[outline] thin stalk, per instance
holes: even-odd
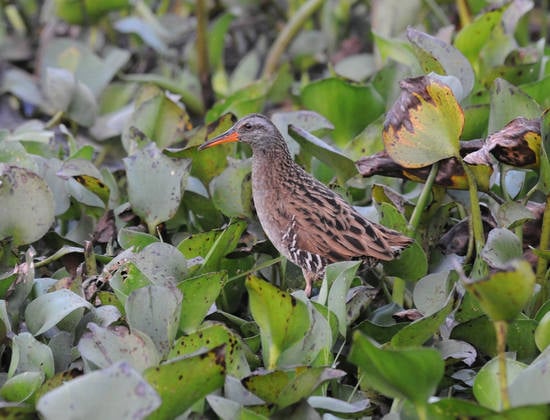
[[[405,296],[406,284],[404,280],[398,277],[392,277],[392,281],[393,285],[392,290],[392,301],[398,305],[404,308],[405,300]]]
[[[196,45],[197,53],[197,61],[198,73],[202,91],[203,102],[208,105],[213,97],[210,81],[210,65],[209,61],[207,37],[208,27],[208,14],[205,0],[197,0],[196,5],[197,27]]]
[[[439,169],[439,163],[437,162],[432,165],[432,166],[429,174],[427,178],[422,191],[419,197],[410,219],[408,227],[411,233],[415,233],[418,226],[423,213],[428,203],[432,187]]]
[[[500,393],[502,404],[502,409],[506,410],[510,408],[510,402],[508,390],[507,375],[507,368],[505,351],[508,325],[506,321],[494,321],[497,343],[497,353],[499,369],[499,374],[498,372]]]
[[[62,111],[57,111],[48,121],[45,125],[45,128],[50,128],[59,123],[64,114],[64,112]]]
[[[467,164],[465,164],[461,159],[461,162],[468,180],[470,204],[470,222],[472,227],[475,244],[475,248],[477,256],[480,255],[485,242],[481,212],[478,194],[477,184],[474,176]]]
[[[426,420],[428,419],[427,408],[425,403],[423,404],[417,404],[415,408],[416,408],[416,410],[419,420]]]
[[[299,8],[282,30],[270,49],[264,66],[263,77],[267,79],[271,78],[279,65],[280,59],[286,49],[294,37],[299,31],[310,16],[320,8],[323,3],[323,0],[308,0]]]
[[[87,277],[96,276],[97,274],[97,267],[94,250],[93,251],[93,246],[91,241],[85,241],[84,255],[85,261],[86,273],[85,273]]]
[[[471,18],[468,3],[466,0],[457,0],[456,5],[458,11],[461,27],[463,27],[467,25],[471,22]]]
[[[542,287],[537,300],[537,308],[549,298],[550,294],[549,285],[546,279],[546,274],[548,266],[548,260],[539,255],[537,262],[536,271],[536,281]],[[546,206],[543,215],[539,248],[542,251],[548,250],[550,246],[550,195],[548,195],[546,199]]]
[[[442,25],[447,26],[451,24],[451,23],[446,15],[436,2],[433,0],[425,0],[425,2],[431,10],[436,18],[439,20]]]

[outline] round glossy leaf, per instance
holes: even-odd
[[[134,212],[147,222],[150,232],[154,232],[157,225],[173,217],[178,209],[189,173],[190,161],[177,161],[162,154],[155,144],[152,143],[123,160],[127,171],[129,201]]]
[[[35,173],[23,168],[0,164],[0,217],[0,238],[11,237],[15,246],[34,242],[39,239],[47,232],[54,221],[54,211],[55,207],[52,193],[46,182]]]
[[[12,402],[22,402],[28,400],[36,391],[41,385],[45,378],[44,373],[42,372],[23,372],[7,380],[0,389],[0,395],[4,400]]]
[[[514,233],[507,229],[500,228],[496,228],[490,231],[485,245],[482,251],[481,256],[491,267],[504,270],[510,265],[510,261],[521,258],[523,254],[522,246],[521,242]]]
[[[389,397],[407,399],[416,404],[425,404],[430,396],[434,393],[440,380],[442,379],[444,371],[444,363],[438,350],[423,348],[418,348],[391,350],[378,348],[371,340],[357,331],[354,335],[349,360],[361,369],[364,384]],[[414,372],[414,375],[407,375],[403,372]]]
[[[321,367],[305,367],[301,366],[293,369],[280,370],[264,373],[256,373],[242,380],[242,383],[247,389],[267,402],[275,404],[279,408],[283,408],[295,403],[301,399],[309,397],[319,385],[328,380],[341,378],[346,373],[340,370]]]
[[[238,160],[230,159],[227,168],[218,176],[212,179],[210,186],[210,191],[214,205],[223,213],[229,217],[250,217],[252,214],[251,204],[252,192],[250,178],[251,160]]]
[[[519,373],[515,379],[511,381],[509,388],[510,398],[512,406],[516,406],[542,404],[550,405],[550,394],[548,391],[550,388],[550,371],[548,367],[550,363],[550,348],[546,348],[533,362]]]
[[[214,323],[205,326],[195,332],[180,337],[174,344],[170,352],[167,356],[168,360],[192,355],[201,350],[207,349],[211,349],[225,344],[227,373],[236,378],[242,378],[250,374],[250,368],[247,361],[246,347],[239,336],[223,324],[218,323]]]
[[[222,289],[222,286],[227,279],[227,272],[211,272],[194,278],[188,279],[178,284],[178,289],[182,292],[183,298],[181,308],[179,327],[184,333],[189,333],[197,329],[202,322],[216,300]]]
[[[310,83],[301,91],[301,98],[306,108],[317,112],[327,118],[335,127],[333,137],[337,146],[346,144],[369,124],[382,114],[384,110],[384,102],[378,93],[372,86],[357,85],[338,78],[329,78]]]
[[[471,65],[463,54],[454,47],[437,38],[412,28],[407,28],[407,37],[415,47],[415,51],[425,72],[438,72],[439,67],[447,74],[457,77],[461,82],[464,92],[464,96],[468,96],[474,85],[475,75]]]
[[[25,311],[25,319],[30,332],[36,335],[42,334],[54,326],[70,314],[79,309],[91,309],[92,305],[80,296],[67,289],[61,289],[56,291],[39,296],[29,303]]]
[[[479,403],[484,406],[499,411],[502,409],[502,404],[499,385],[499,375],[500,375],[498,359],[494,358],[481,368],[474,381],[473,390],[474,395]],[[506,359],[507,383],[512,383],[517,376],[525,369],[526,365],[510,359]]]
[[[109,418],[113,419],[132,418],[144,418],[161,404],[161,400],[153,388],[126,362],[119,362],[105,369],[90,373],[69,381],[45,394],[39,399],[36,408],[42,417],[46,419],[77,418]]]
[[[8,375],[10,377],[17,373],[32,371],[37,372],[43,372],[47,378],[53,376],[54,372],[54,361],[51,349],[45,344],[38,341],[28,332],[23,332],[13,337],[12,342],[12,355]]]
[[[87,363],[89,367],[96,368],[106,368],[119,361],[127,361],[136,371],[141,372],[148,367],[156,365],[160,362],[160,355],[151,339],[146,335],[138,331],[130,333],[126,327],[119,326],[111,328],[103,328],[93,323],[89,323],[88,328],[89,332],[84,333],[78,344],[78,349],[82,357]]]
[[[148,245],[139,252],[133,255],[129,258],[146,277],[154,284],[160,286],[174,286],[185,278],[187,271],[187,261],[175,246],[162,242],[155,242]]]
[[[415,306],[423,315],[427,316],[438,311],[443,307],[444,307],[448,296],[448,283],[449,271],[442,271],[444,272],[432,273],[427,275],[419,280],[415,285],[413,292],[413,298]]]
[[[509,267],[513,267],[507,271],[500,271],[493,274],[486,278],[473,282],[469,282],[465,284],[466,288],[475,296],[483,310],[493,321],[511,321],[515,319],[528,301],[532,295],[535,283],[535,276],[529,262],[525,260],[515,260],[510,263]]]
[[[156,367],[151,367],[144,372],[144,376],[162,398],[162,405],[148,419],[174,419],[199,400],[223,385],[226,367],[224,346],[219,346],[209,351],[198,353],[191,357],[181,358],[168,362]]]
[[[251,314],[261,330],[262,351],[265,365],[269,370],[276,367],[282,352],[304,336],[310,325],[309,315],[306,305],[289,294],[280,290],[274,286],[254,276],[249,276],[246,281],[246,287],[249,294]]]
[[[539,118],[542,112],[539,105],[529,96],[520,89],[507,81],[499,78],[495,80],[491,89],[491,105],[489,119],[488,132],[493,133],[501,129],[511,121],[519,116],[527,118]]]
[[[129,327],[133,330],[136,329],[148,335],[153,341],[162,355],[167,354],[177,333],[181,308],[180,308],[182,297],[181,293],[178,289],[159,286],[146,286],[133,291],[128,297],[125,306]]]

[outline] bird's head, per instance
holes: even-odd
[[[280,133],[273,123],[266,117],[260,114],[251,114],[239,120],[227,131],[201,145],[198,150],[201,150],[225,143],[234,142],[240,142],[250,144],[254,152],[262,150],[271,150],[281,146],[286,148],[286,144]]]

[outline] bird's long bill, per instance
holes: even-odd
[[[220,144],[239,141],[239,137],[237,131],[231,129],[199,146],[198,150],[203,150]]]

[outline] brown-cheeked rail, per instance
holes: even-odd
[[[267,236],[280,253],[302,269],[306,284],[305,293],[310,296],[313,281],[323,277],[327,264],[348,260],[361,260],[371,267],[379,261],[388,261],[397,257],[413,240],[409,237],[366,219],[346,201],[312,176],[294,162],[283,137],[274,124],[265,115],[251,114],[239,120],[229,130],[201,145],[199,150],[225,143],[237,141],[251,145],[252,151],[252,195],[258,218]]]

